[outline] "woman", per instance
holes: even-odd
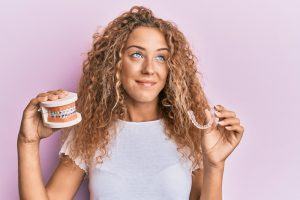
[[[209,111],[210,107],[204,93],[199,80],[195,58],[184,35],[170,22],[154,17],[152,11],[142,6],[135,6],[109,23],[102,33],[95,33],[93,46],[83,65],[83,74],[79,83],[77,109],[82,115],[82,122],[70,128],[64,130],[68,136],[60,151],[60,162],[46,186],[43,184],[39,159],[39,141],[50,136],[59,129],[51,129],[43,126],[40,114],[37,112],[39,102],[62,98],[68,93],[63,90],[56,90],[38,94],[36,98],[32,99],[24,110],[18,138],[19,172],[19,190],[21,199],[72,199],[85,176],[89,176],[90,199],[110,200],[115,199],[202,199],[222,199],[222,178],[226,159],[239,143],[244,131],[235,113],[220,105],[214,107],[218,111],[211,117]],[[198,123],[205,124],[213,117],[219,117],[219,123],[214,122],[211,128],[205,130],[197,128],[192,122],[188,114],[189,109],[193,111]]]

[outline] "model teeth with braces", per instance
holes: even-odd
[[[72,107],[65,110],[57,111],[50,111],[49,114],[51,117],[65,118],[75,113],[76,113],[76,111],[75,107]]]
[[[37,110],[41,112],[44,125],[51,128],[60,128],[69,127],[74,125],[78,123],[82,120],[81,115],[76,109],[76,105],[75,102],[76,102],[78,98],[76,93],[71,92],[70,91],[66,97],[55,100],[40,102],[40,108]]]

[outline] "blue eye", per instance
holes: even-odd
[[[143,57],[141,53],[138,52],[136,52],[130,55],[133,57],[136,58],[142,58]],[[165,61],[166,60],[164,56],[161,55],[156,57],[161,58],[158,60],[162,61]]]
[[[165,57],[163,56],[157,56],[160,57],[164,60],[162,61],[165,61]]]
[[[134,53],[130,55],[134,57],[136,57],[133,55],[140,55],[141,57],[141,54],[137,52]]]

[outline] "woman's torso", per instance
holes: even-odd
[[[140,122],[130,122],[119,120],[117,128],[117,135],[111,142],[108,147],[108,157],[105,157],[103,163],[88,167],[88,171],[90,199],[95,200],[172,200],[188,200],[191,188],[192,179],[191,172],[191,162],[187,159],[180,159],[181,154],[177,150],[177,146],[172,140],[168,139],[164,131],[161,118],[159,120]],[[65,151],[67,145],[64,145],[60,153]],[[97,149],[94,159],[100,153]],[[81,164],[81,168],[85,168],[85,164]]]

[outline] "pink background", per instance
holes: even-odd
[[[17,172],[17,155],[16,140],[23,110],[28,102],[40,92],[62,88],[74,92],[81,73],[82,55],[89,50],[92,40],[92,35],[98,27],[103,26],[135,4],[150,7],[158,17],[174,21],[185,34],[199,60],[200,69],[204,75],[204,87],[212,103],[219,103],[236,112],[245,128],[245,134],[240,144],[228,159],[226,164],[223,182],[223,196],[225,200],[281,199],[300,199],[299,187],[300,183],[300,133],[296,121],[299,117],[300,52],[300,22],[299,1],[260,0],[244,1],[235,0],[223,1],[145,1],[49,1],[45,2],[30,0],[26,1],[0,1],[0,22],[1,26],[0,41],[1,70],[0,77],[1,134],[0,199],[18,199]],[[58,133],[41,142],[41,160],[44,179],[46,183],[58,163]],[[84,181],[75,199],[89,199],[87,181]]]

